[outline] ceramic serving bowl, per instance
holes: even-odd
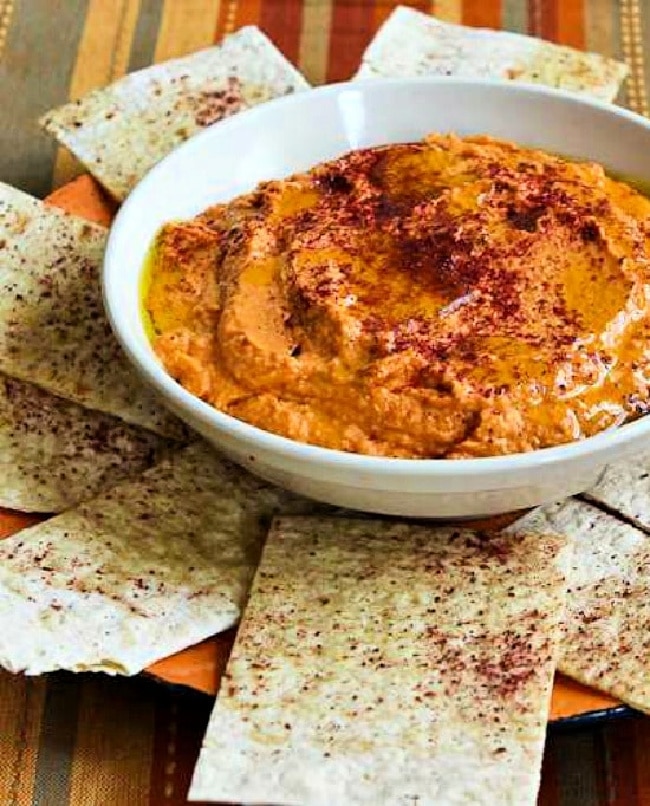
[[[314,499],[366,511],[416,517],[465,518],[505,512],[537,505],[585,490],[594,485],[607,464],[650,445],[650,416],[573,444],[523,454],[464,460],[412,460],[378,458],[319,448],[269,433],[222,413],[188,393],[163,370],[147,339],[140,311],[140,275],[149,246],[160,225],[172,219],[191,217],[213,203],[226,201],[253,188],[262,180],[282,178],[354,149],[382,144],[415,141],[432,132],[491,135],[570,156],[594,159],[614,171],[646,181],[650,180],[650,121],[619,108],[536,86],[442,78],[438,79],[382,80],[333,85],[275,100],[217,124],[185,143],[154,168],[130,195],[117,216],[109,239],[104,268],[105,303],[113,328],[131,361],[168,407],[230,457],[259,476]]]

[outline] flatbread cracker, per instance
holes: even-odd
[[[178,145],[203,128],[223,118],[275,97],[310,88],[305,79],[258,28],[250,25],[225,38],[222,44],[130,74],[117,82],[48,113],[40,121],[42,126],[77,157],[114,198],[122,201],[137,183],[153,166]]]
[[[643,529],[650,531],[650,454],[646,453],[636,458],[627,460],[608,466],[596,486],[582,495],[593,502],[605,506],[627,518]]]
[[[86,409],[48,393],[35,386],[0,374],[0,506],[27,512],[57,513],[88,499],[123,480],[141,473],[171,450],[173,443],[149,431],[129,425],[114,417]]]
[[[236,624],[260,553],[265,520],[281,510],[304,512],[312,509],[312,503],[265,484],[221,459],[203,442],[188,447],[143,474],[138,480],[124,482],[91,501],[0,542],[0,666],[14,672],[38,674],[59,669],[134,674],[154,662]]]
[[[503,79],[529,83],[536,83],[584,94],[606,101],[614,101],[629,70],[625,64],[593,53],[587,53],[520,34],[467,27],[446,23],[416,10],[400,6],[390,15],[364,53],[361,67],[354,78],[437,76],[453,76]]]
[[[566,635],[562,643],[559,670],[580,682],[610,694],[637,709],[650,713],[650,536],[589,504],[571,498],[563,503],[541,508],[526,516],[510,528],[545,533],[550,529],[562,532],[574,541],[574,555],[567,609]]]
[[[211,719],[190,791],[190,800],[309,805],[403,803],[535,804],[544,738],[566,588],[563,567],[569,563],[564,538],[498,534],[477,536],[467,531],[375,521],[280,518],[271,530]]]
[[[127,422],[179,439],[188,434],[179,420],[168,412],[154,393],[140,381],[113,334],[105,314],[101,295],[100,274],[107,233],[106,229],[60,211],[10,186],[0,183],[0,371],[33,384],[85,407],[116,416]]]

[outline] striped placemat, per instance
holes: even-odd
[[[14,677],[0,672],[0,805],[8,806],[184,806],[190,779],[212,704],[206,696],[143,679],[114,679],[99,675],[75,675],[59,673],[39,678]],[[648,806],[650,802],[650,718],[636,717],[581,728],[553,729],[547,741],[539,806]]]
[[[80,167],[36,129],[35,120],[48,109],[151,63],[194,51],[245,24],[258,24],[315,84],[343,80],[352,74],[369,39],[397,3],[380,0],[101,0],[0,0],[0,108],[5,112],[0,129],[0,179],[42,196],[76,176]],[[32,680],[0,673],[0,804],[10,806],[171,806],[183,803],[210,709],[209,699],[144,680],[111,679],[98,675],[57,674]],[[449,21],[521,32],[624,59],[632,70],[623,101],[637,112],[648,114],[648,45],[650,41],[650,0],[420,0],[406,4]],[[552,733],[547,746],[540,803],[546,806],[650,806],[650,719],[640,717]]]
[[[71,0],[54,4],[49,0],[0,0],[0,109],[11,109],[0,130],[0,178],[42,197],[74,176],[81,170],[69,155],[58,149],[36,128],[35,121],[42,112],[151,63],[185,54],[206,46],[244,24],[259,24],[314,85],[348,79],[355,70],[365,45],[397,3],[386,0],[139,0]],[[419,0],[403,3],[451,21],[533,34],[554,41],[625,59],[632,70],[623,102],[642,114],[648,113],[650,5],[646,0]]]

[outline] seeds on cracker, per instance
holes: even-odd
[[[0,506],[27,512],[56,513],[92,497],[126,478],[139,474],[173,448],[171,442],[155,434],[100,412],[92,411],[50,394],[35,386],[0,374]]]
[[[568,676],[616,697],[635,708],[650,713],[650,536],[587,503],[574,499],[536,510],[519,521],[511,528],[543,533],[549,530],[560,532],[570,537],[575,545],[567,601],[566,632],[561,645],[559,669]]]
[[[0,371],[35,385],[87,408],[103,412],[168,436],[181,438],[187,434],[180,422],[167,411],[153,392],[140,381],[113,334],[103,308],[100,276],[107,231],[103,228],[62,212],[10,186],[0,183]]]
[[[433,76],[454,76],[502,79],[528,83],[536,83],[584,94],[606,101],[613,101],[628,73],[628,68],[624,63],[593,53],[587,53],[527,36],[508,32],[479,29],[442,22],[431,16],[407,7],[397,7],[378,32],[364,53],[361,66],[354,78]]]
[[[0,666],[11,671],[38,674],[59,669],[134,674],[152,663],[233,626],[238,620],[260,551],[266,523],[277,510],[306,512],[313,504],[267,485],[219,458],[205,443],[197,443],[160,462],[137,479],[126,481],[69,511],[0,541]]]
[[[566,583],[563,570],[567,562],[565,541],[557,536],[479,535],[466,531],[376,521],[279,517],[269,535],[209,726],[190,792],[191,800],[285,804],[468,803],[535,803]]]

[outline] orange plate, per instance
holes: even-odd
[[[181,684],[211,695],[216,693],[234,639],[234,629],[153,664],[145,671],[157,679],[174,684]],[[82,176],[48,197],[49,202],[78,215],[103,224],[109,224],[116,208],[104,195],[90,177]],[[554,720],[576,717],[617,707],[621,704],[613,699],[558,675],[555,682],[550,718]],[[0,509],[0,538],[5,537],[23,528],[38,522],[43,518]],[[507,517],[493,521],[492,525],[502,525],[500,521],[507,522]]]

